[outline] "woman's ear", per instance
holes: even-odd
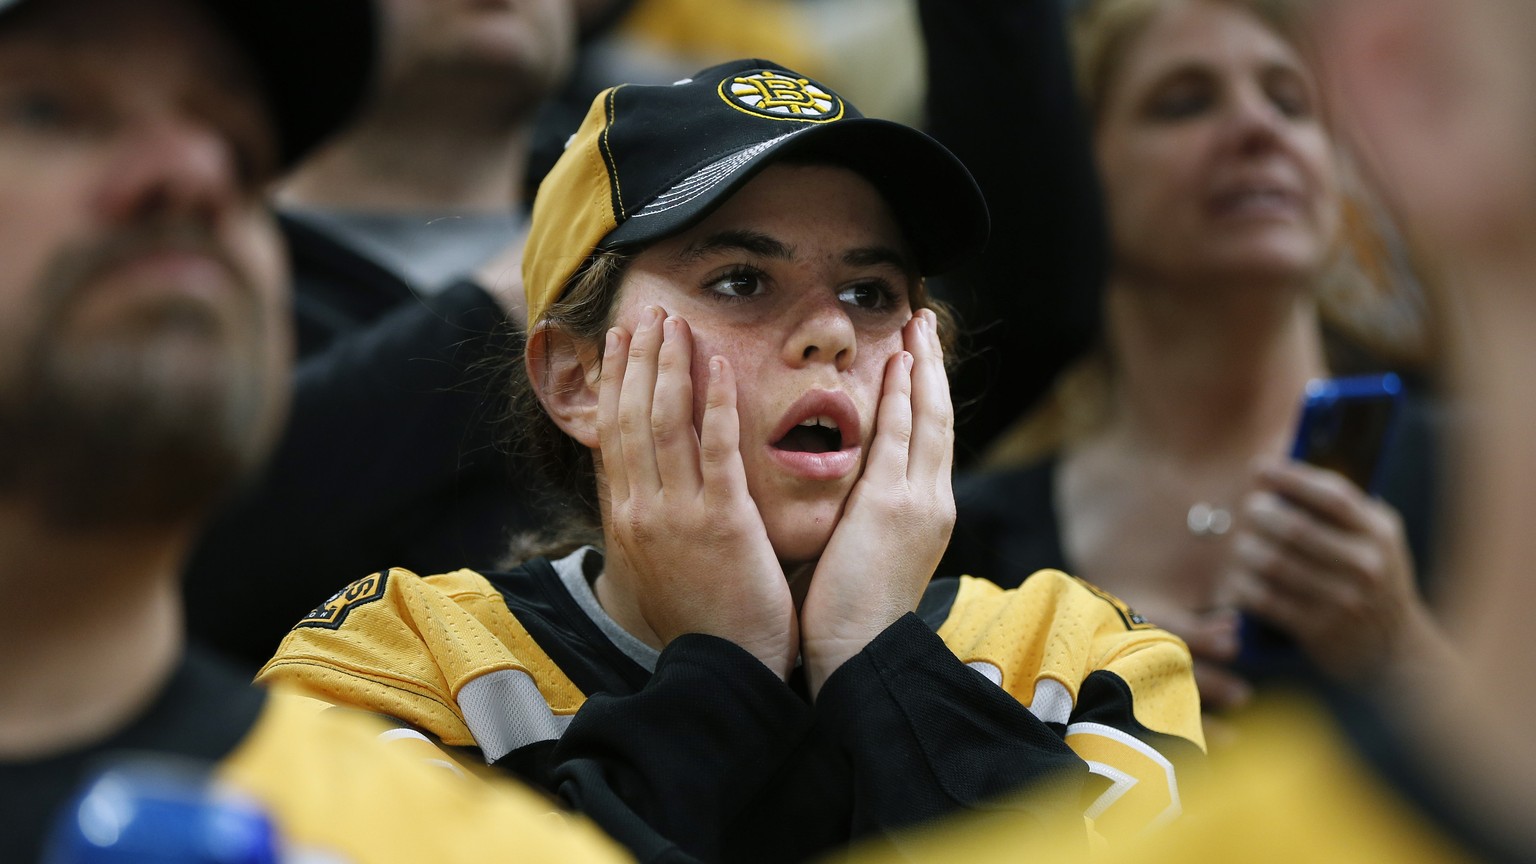
[[[586,447],[596,449],[599,445],[597,420],[600,353],[598,349],[577,340],[567,330],[541,322],[528,337],[525,359],[527,373],[532,386],[546,412],[565,433]]]

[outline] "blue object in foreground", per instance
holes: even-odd
[[[272,822],[258,806],[219,789],[205,772],[182,764],[146,760],[116,764],[93,776],[57,817],[43,861],[47,864],[276,864],[280,861],[278,839]]]

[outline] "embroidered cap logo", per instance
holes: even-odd
[[[719,86],[719,94],[726,103],[747,113],[771,119],[810,122],[828,122],[840,119],[844,113],[844,104],[838,96],[823,89],[807,79],[778,75],[768,69],[749,74],[733,76],[722,81]]]

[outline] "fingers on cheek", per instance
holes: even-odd
[[[905,327],[904,340],[909,350],[926,360],[942,364],[942,344],[938,336],[936,318],[931,310],[923,309],[918,311]]]
[[[735,391],[734,378],[729,364],[719,356],[710,358],[707,365],[707,379],[704,414],[700,426],[700,440],[701,456],[706,464],[716,464],[724,462],[738,445],[739,432],[735,412]]]
[[[881,402],[878,408],[884,411],[886,407],[886,401],[891,395],[910,392],[911,384],[911,375],[905,359],[912,356],[908,351],[898,350],[887,359],[883,371],[878,394]]]
[[[709,358],[706,365],[706,409],[714,409],[724,407],[728,398],[725,386],[725,379],[729,373],[726,367],[726,361],[722,358],[717,356]]]
[[[618,328],[612,328],[607,332],[601,364],[598,373],[599,389],[604,402],[611,407],[617,400],[618,392],[624,375],[628,348],[628,334]]]
[[[902,337],[903,345],[909,350],[915,351],[921,348],[924,337],[924,329],[921,316],[923,310],[919,310],[906,323],[902,329]]]

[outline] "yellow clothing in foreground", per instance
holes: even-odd
[[[467,775],[452,765],[431,763],[376,739],[390,728],[356,712],[344,712],[309,697],[278,691],[271,694],[249,736],[218,767],[218,778],[260,801],[291,847],[355,862],[483,862],[501,860],[528,862],[620,862],[630,860],[627,854],[583,818],[560,812],[549,798],[514,784]]]
[[[1011,821],[959,819],[910,835],[897,856],[888,849],[869,849],[835,859],[850,864],[917,864],[954,861],[969,864],[999,864],[1021,860],[1102,864],[1200,864],[1207,862],[1243,862],[1249,864],[1454,864],[1483,860],[1441,830],[1355,752],[1334,719],[1320,706],[1295,698],[1260,707],[1240,722],[1241,740],[1215,760],[1207,784],[1192,792],[1184,819],[1135,843],[1101,847],[1085,856],[1079,834],[1042,837],[1036,827]]]
[[[808,835],[836,838],[861,818],[884,829],[986,801],[1005,791],[1072,780],[1082,793],[1079,809],[1102,835],[1120,838],[1172,820],[1181,812],[1180,765],[1201,759],[1203,740],[1189,653],[1183,643],[1088,584],[1057,571],[1041,571],[1012,591],[970,577],[931,584],[916,613],[897,622],[834,676],[815,703],[728,643],[685,636],[663,653],[628,635],[600,608],[589,582],[601,569],[600,553],[588,548],[558,561],[535,559],[508,573],[457,572],[424,578],[400,569],[374,574],[343,589],[298,624],[258,678],[300,687],[319,698],[397,719],[451,748],[472,748],[484,761],[568,799],[616,836],[627,825],[665,826],[627,845],[661,842],[760,850],[797,818]],[[743,799],[713,825],[701,814],[732,794]],[[819,835],[805,826],[807,809],[826,821]],[[634,795],[635,789],[668,789],[667,796]],[[785,858],[818,852],[813,849],[781,850]]]

